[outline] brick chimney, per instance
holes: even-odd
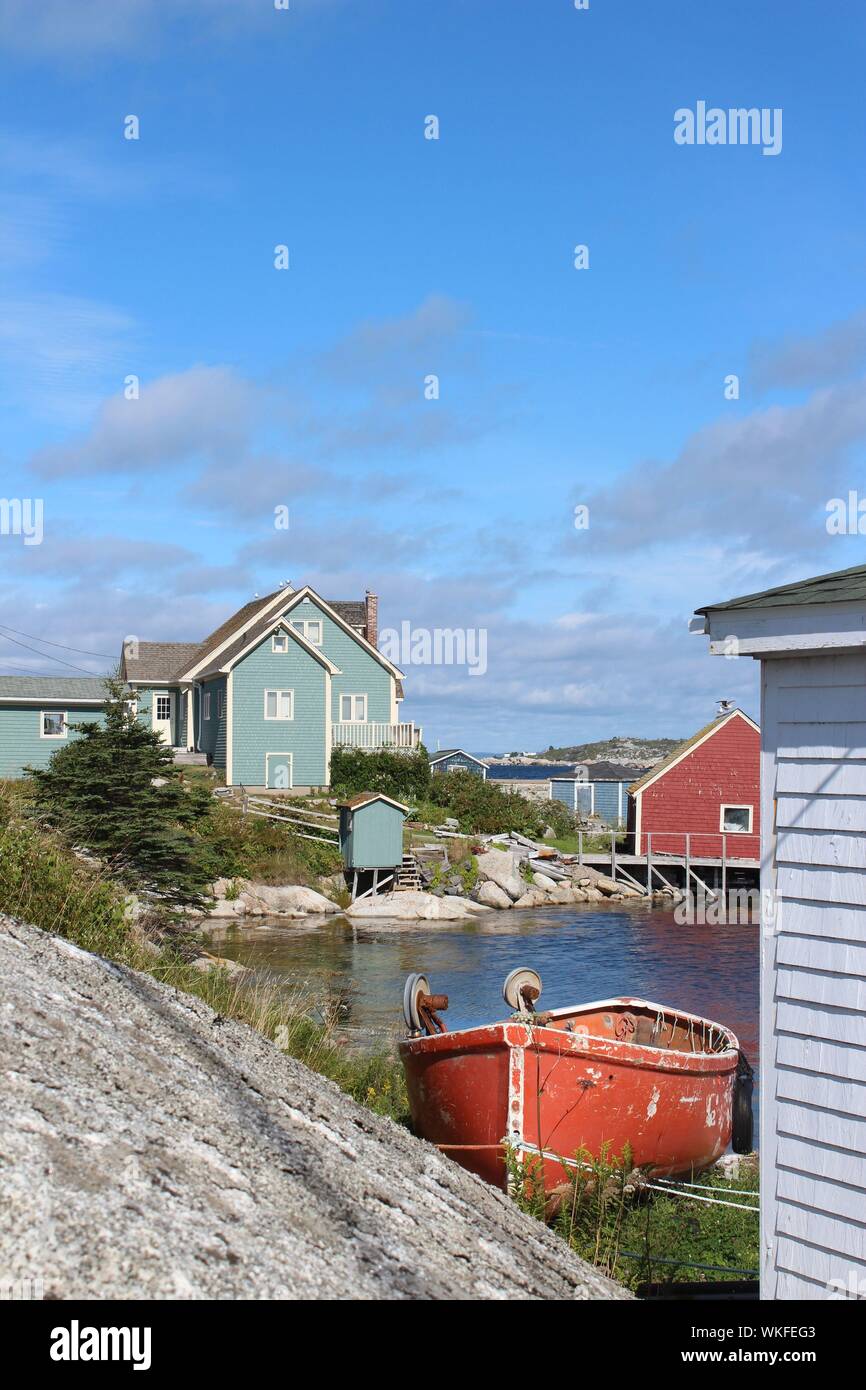
[[[366,612],[365,621],[365,633],[367,641],[373,646],[377,647],[378,633],[378,595],[366,590],[365,603]]]

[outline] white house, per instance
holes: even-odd
[[[761,1296],[780,1299],[866,1298],[866,565],[699,609],[712,653],[751,656],[761,661],[761,881],[763,902],[775,905],[774,921],[766,912],[761,941]]]

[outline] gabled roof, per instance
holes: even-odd
[[[366,642],[366,601],[340,600],[328,603],[306,585],[299,590],[284,587],[245,604],[199,643],[141,643],[139,647],[141,667],[126,671],[127,678],[139,681],[160,680],[180,681],[216,672],[251,640],[255,634],[264,635],[282,597],[291,604],[308,595],[320,603],[355,636]],[[150,665],[145,674],[142,652],[149,651]],[[178,657],[172,667],[172,649]]]
[[[705,615],[712,611],[738,609],[772,607],[819,603],[832,603],[866,599],[866,564],[811,578],[696,609],[696,613]]]
[[[28,702],[42,700],[47,702],[68,701],[104,702],[106,695],[104,679],[100,677],[30,676],[14,676],[0,675],[0,700],[11,702],[20,700]]]
[[[338,803],[339,806],[354,810],[378,800],[386,802],[407,814],[410,808],[381,792],[361,792],[344,801]]]
[[[437,750],[436,754],[431,754],[429,761],[431,765],[448,757],[457,754],[467,758],[483,767],[487,765],[480,759],[465,750],[458,748],[449,748],[451,749]]]
[[[175,642],[169,643],[139,642],[136,655],[128,654],[125,644],[121,660],[121,674],[124,679],[136,682],[169,682],[174,680],[178,671],[191,663],[202,644],[194,642]]]
[[[237,640],[243,640],[257,619],[269,610],[274,600],[280,595],[288,595],[292,591],[284,588],[261,598],[257,598],[244,605],[203,640],[190,658],[179,665],[176,672],[176,677],[181,678],[194,672],[198,675],[197,669],[210,658],[216,658],[220,651],[232,636],[237,633]]]
[[[627,788],[630,795],[638,795],[658,778],[663,775],[674,765],[679,762],[701,743],[724,727],[734,718],[741,718],[757,732],[759,726],[738,708],[716,718],[679,745]]]
[[[330,600],[328,605],[336,612],[351,626],[362,629],[366,636],[367,614],[366,602],[362,601],[340,601]]]
[[[206,679],[218,674],[225,674],[241,659],[270,634],[282,631],[286,633],[303,649],[323,666],[332,675],[339,675],[343,672],[327,657],[323,651],[294,629],[283,616],[274,617],[268,614],[245,633],[243,637],[221,652],[215,659],[216,665],[212,668],[198,673],[197,679]]]

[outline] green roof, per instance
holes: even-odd
[[[756,608],[866,600],[866,564],[853,567],[695,609],[696,613],[704,615],[719,610]]]
[[[48,677],[0,675],[0,699],[42,699],[48,701],[105,700],[104,678],[53,676]]]

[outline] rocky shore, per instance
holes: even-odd
[[[628,1299],[630,1294],[580,1260],[564,1241],[494,1190],[389,1120],[372,1113],[243,1024],[216,1015],[204,1002],[10,918],[0,917],[0,1049],[4,1059],[2,1100],[4,1121],[0,1169],[0,1265],[7,1280],[42,1278],[49,1299],[355,1299],[541,1300]]]

